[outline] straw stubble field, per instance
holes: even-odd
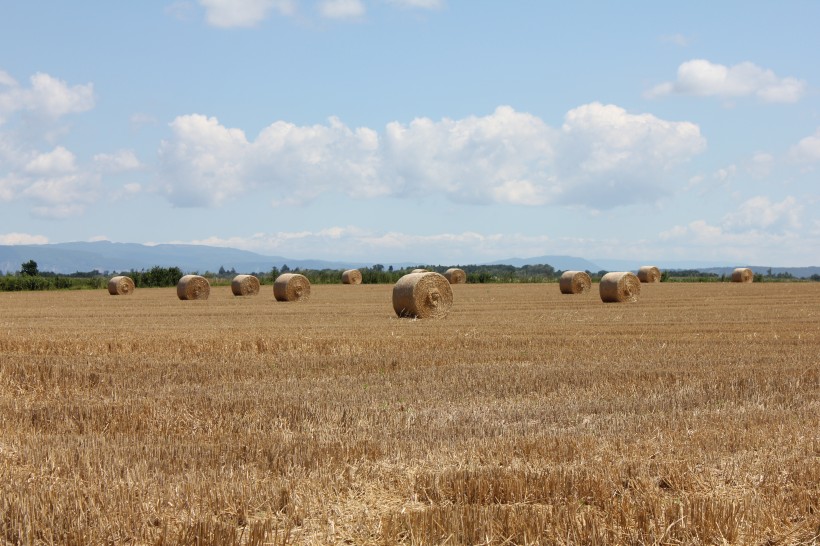
[[[179,301],[173,289],[138,289],[132,296],[110,296],[104,291],[1,294],[0,312],[0,543],[25,544],[399,544],[814,544],[820,530],[820,283],[749,284],[645,284],[637,304],[603,304],[597,294],[561,295],[556,284],[453,286],[454,306],[446,320],[396,319],[391,304],[391,286],[316,286],[309,303],[276,303],[269,285],[256,297],[233,297],[229,287],[214,287],[208,301]]]

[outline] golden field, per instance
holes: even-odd
[[[561,295],[557,284],[455,285],[453,312],[444,320],[396,319],[391,302],[392,285],[314,286],[308,303],[277,303],[268,284],[257,297],[233,297],[229,287],[213,287],[208,301],[179,301],[174,289],[138,289],[132,296],[109,296],[106,290],[0,294],[0,544],[820,544],[820,283],[644,284],[637,304],[603,304],[597,294]]]

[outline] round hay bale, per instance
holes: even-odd
[[[633,302],[637,301],[640,290],[640,281],[637,276],[630,272],[611,272],[604,275],[601,280],[599,286],[600,296],[603,302]]]
[[[360,271],[356,269],[351,269],[343,272],[342,276],[342,280],[343,284],[358,285],[362,283],[362,275]]]
[[[745,283],[752,283],[754,279],[754,274],[750,268],[736,268],[732,273],[731,280],[732,282]]]
[[[426,269],[420,268],[416,268],[411,271],[411,273],[421,273],[428,272],[428,270]]]
[[[108,289],[110,295],[129,295],[133,293],[135,289],[135,283],[129,276],[115,276],[109,280]]]
[[[463,284],[467,282],[467,276],[465,272],[459,268],[449,268],[444,274],[445,278],[447,279],[450,284]]]
[[[304,276],[300,274],[290,273],[285,273],[276,278],[274,285],[274,296],[277,301],[297,302],[301,301],[303,302],[309,300],[311,287],[308,279]]]
[[[246,296],[257,295],[260,290],[260,282],[258,278],[252,275],[241,274],[235,276],[231,284],[231,289],[234,296]]]
[[[641,283],[655,283],[660,282],[661,277],[661,273],[658,267],[652,266],[640,266],[637,276]]]
[[[400,278],[394,286],[392,296],[394,310],[399,317],[426,318],[442,318],[447,315],[452,305],[453,296],[450,284],[443,275],[434,272],[409,273]]]
[[[179,281],[177,285],[177,294],[180,300],[204,300],[208,299],[210,292],[210,285],[207,279],[198,275],[184,275]]]
[[[561,294],[582,294],[590,291],[592,282],[589,274],[584,271],[565,271],[561,276],[559,282],[559,286]]]

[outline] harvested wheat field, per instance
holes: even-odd
[[[207,301],[179,301],[173,289],[140,289],[127,298],[110,298],[106,290],[0,294],[0,543],[15,544],[818,544],[820,521],[820,283],[666,284],[645,285],[637,303],[602,304],[596,286],[586,295],[566,298],[551,284],[453,285],[453,306],[447,318],[432,321],[397,318],[391,305],[392,285],[314,286],[310,301],[301,305],[278,304],[269,290],[254,298],[234,298],[229,287],[214,287]]]

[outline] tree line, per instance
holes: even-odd
[[[185,273],[178,267],[153,267],[147,270],[133,270],[118,272],[101,272],[97,270],[62,275],[49,272],[40,272],[37,263],[33,260],[21,264],[20,271],[0,276],[0,291],[54,290],[59,289],[98,289],[106,287],[111,276],[126,275],[133,279],[136,287],[174,287]],[[472,265],[456,266],[465,271],[468,283],[534,283],[557,282],[563,272],[547,264],[517,266],[508,265]],[[268,271],[249,273],[258,277],[261,284],[272,284],[280,274],[289,272],[303,274],[313,284],[340,284],[343,269],[308,269],[292,268],[284,265],[280,268],[274,267]],[[363,284],[394,284],[404,275],[417,268],[443,273],[450,267],[446,266],[420,264],[414,267],[398,268],[376,264],[370,267],[360,268]],[[662,271],[661,282],[727,282],[727,276],[690,269]],[[201,274],[216,286],[229,284],[237,273],[235,269],[226,270],[223,265],[216,273],[207,271]],[[797,280],[787,272],[774,275],[755,275],[755,282],[785,280]],[[586,271],[595,282],[608,271],[602,270],[597,272]],[[813,275],[809,280],[820,281],[820,275]]]

